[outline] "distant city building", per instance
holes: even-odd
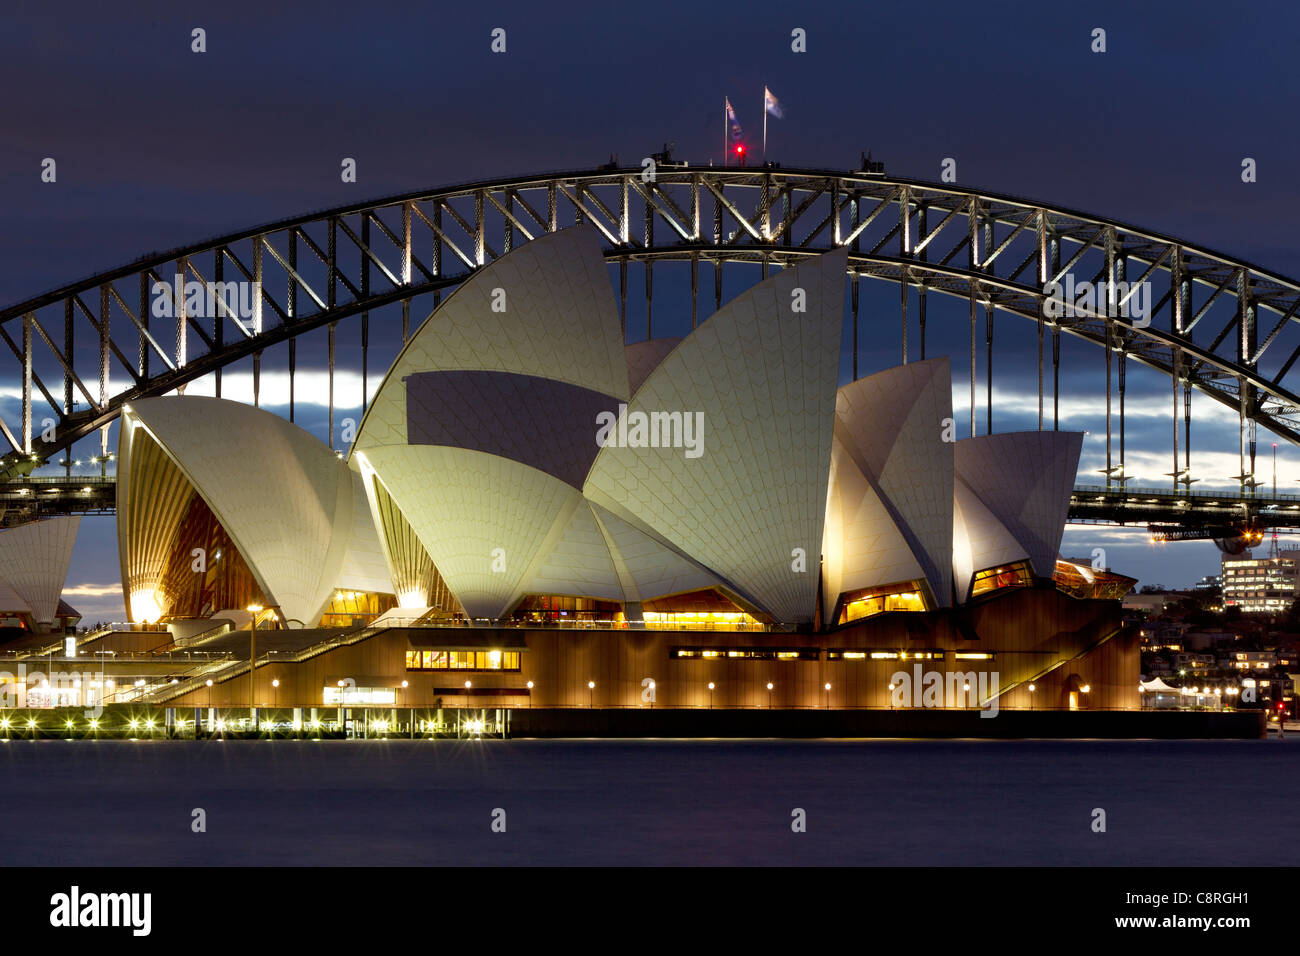
[[[1194,586],[1194,590],[1213,590],[1222,588],[1223,579],[1222,575],[1208,575],[1203,577]]]
[[[1234,651],[1225,662],[1226,666],[1239,670],[1269,670],[1279,664],[1277,651],[1267,650],[1269,651]]]
[[[1253,558],[1248,551],[1238,556],[1223,555],[1222,563],[1223,604],[1225,608],[1236,607],[1247,613],[1286,611],[1295,600],[1300,559],[1300,552],[1290,550],[1280,552],[1277,558]]]

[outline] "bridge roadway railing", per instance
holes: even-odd
[[[1260,523],[1272,527],[1275,517],[1280,526],[1300,526],[1300,494],[1255,493],[1243,495],[1235,488],[1208,489],[1125,487],[1116,482],[1109,487],[1103,484],[1078,484],[1073,488],[1070,518],[1075,521],[1118,520],[1112,517],[1097,518],[1096,512],[1131,513],[1133,521],[1183,519],[1186,524],[1215,524],[1223,521]],[[7,516],[9,524],[56,514],[113,513],[115,509],[115,476],[39,477],[0,482],[0,516]],[[421,626],[439,626],[436,621]]]
[[[20,524],[40,517],[77,514],[111,514],[115,512],[116,498],[116,478],[112,475],[95,475],[27,476],[0,482],[0,524],[11,525]]]
[[[1184,490],[1158,489],[1139,487],[1122,488],[1114,486],[1108,488],[1104,485],[1081,485],[1074,486],[1073,495],[1086,494],[1136,498],[1182,499],[1259,504],[1286,503],[1300,505],[1300,494],[1259,494],[1242,496],[1238,491],[1231,489],[1204,489]]]
[[[1234,489],[1171,490],[1167,489],[1105,487],[1101,485],[1078,485],[1073,491],[1069,508],[1069,521],[1084,523],[1154,524],[1173,525],[1190,528],[1258,530],[1273,527],[1285,528],[1300,527],[1300,495],[1284,494],[1249,494],[1244,496]]]

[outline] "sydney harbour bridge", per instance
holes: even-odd
[[[864,278],[895,286],[897,362],[927,357],[927,319],[933,357],[936,316],[926,314],[933,292],[957,301],[969,323],[970,421],[958,423],[958,435],[994,429],[995,332],[1013,316],[1022,378],[1025,341],[1036,346],[1037,428],[1059,428],[1063,333],[1104,352],[1105,467],[1095,481],[1076,487],[1070,520],[1145,525],[1158,540],[1214,538],[1230,549],[1254,542],[1266,528],[1300,527],[1300,497],[1278,495],[1256,476],[1256,429],[1300,445],[1300,375],[1290,374],[1300,355],[1300,283],[1220,253],[1112,220],[1020,198],[890,176],[875,163],[857,171],[699,166],[675,162],[666,150],[638,167],[605,167],[458,185],[312,213],[145,257],[0,310],[0,385],[21,388],[21,415],[0,422],[0,522],[12,524],[51,514],[112,512],[115,502],[107,428],[133,399],[168,394],[209,375],[220,397],[223,371],[251,364],[253,401],[259,403],[264,365],[288,376],[288,418],[296,414],[299,344],[310,332],[326,336],[330,446],[335,447],[335,377],[340,361],[377,385],[388,364],[372,362],[372,321],[403,343],[434,305],[476,270],[540,234],[584,222],[600,231],[606,260],[616,268],[625,335],[629,333],[629,283],[648,337],[655,336],[655,268],[689,268],[689,309],[692,328],[724,302],[724,279],[743,266],[750,279],[836,247],[847,246],[852,336],[851,375],[858,378],[860,350],[884,320],[877,308],[860,320]],[[1135,487],[1126,467],[1126,376],[1131,362],[1162,374],[1168,386],[1165,425],[1172,451],[1165,483]],[[1193,443],[1193,395],[1229,408],[1238,422],[1236,487],[1199,490]],[[1104,292],[1086,306],[1053,310],[1048,290],[1055,284],[1088,284]],[[97,442],[101,476],[72,474],[73,445]],[[1138,321],[1124,307],[1141,286],[1150,293],[1150,312]],[[236,310],[219,291],[233,281],[255,292]],[[213,310],[192,310],[184,287],[212,290]],[[338,348],[340,329],[359,334],[360,347]]]

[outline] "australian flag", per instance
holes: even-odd
[[[732,143],[740,143],[743,138],[743,133],[740,125],[738,121],[733,107],[730,103],[727,97],[725,103],[726,117],[728,124]]]

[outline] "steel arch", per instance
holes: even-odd
[[[1213,251],[1112,220],[1009,196],[861,171],[703,167],[674,162],[661,153],[653,181],[644,181],[642,168],[600,168],[464,184],[323,210],[146,257],[0,310],[0,333],[22,384],[22,420],[16,432],[0,419],[0,433],[12,448],[0,461],[0,477],[19,473],[110,423],[131,399],[165,393],[251,355],[256,383],[261,351],[322,327],[399,302],[407,335],[411,299],[450,288],[521,241],[578,222],[591,222],[604,237],[606,259],[620,263],[620,303],[626,317],[627,263],[645,262],[648,325],[652,321],[653,265],[662,259],[692,262],[692,323],[699,321],[699,264],[713,265],[715,303],[720,303],[722,264],[747,261],[765,269],[848,244],[857,373],[857,284],[862,277],[894,281],[901,287],[903,362],[907,360],[908,301],[915,294],[924,352],[926,294],[931,290],[969,300],[973,348],[977,307],[1008,312],[1038,324],[1040,427],[1043,421],[1043,335],[1066,332],[1107,349],[1108,474],[1114,472],[1110,458],[1110,353],[1119,355],[1120,396],[1128,357],[1172,378],[1176,482],[1189,483],[1190,460],[1178,466],[1178,390],[1186,404],[1194,387],[1240,414],[1243,491],[1253,483],[1253,449],[1247,462],[1248,431],[1256,422],[1300,445],[1300,397],[1288,384],[1300,345],[1265,374],[1260,360],[1281,358],[1276,342],[1300,310],[1300,283]],[[1168,285],[1146,328],[1096,309],[1053,321],[1045,313],[1047,282],[1076,274],[1105,287],[1112,313],[1132,265]],[[150,321],[152,288],[178,275],[210,290],[227,279],[227,266],[239,281],[259,284],[248,325],[220,306],[216,315],[188,315],[181,299],[168,329]],[[33,450],[34,389],[58,416],[54,439]],[[35,368],[37,339],[62,373],[61,402]],[[109,391],[113,363],[130,378],[127,387]],[[1271,312],[1277,320],[1261,337],[1258,318]],[[62,338],[49,333],[62,313]],[[73,410],[78,392],[89,410]],[[89,351],[97,381],[87,374]]]

